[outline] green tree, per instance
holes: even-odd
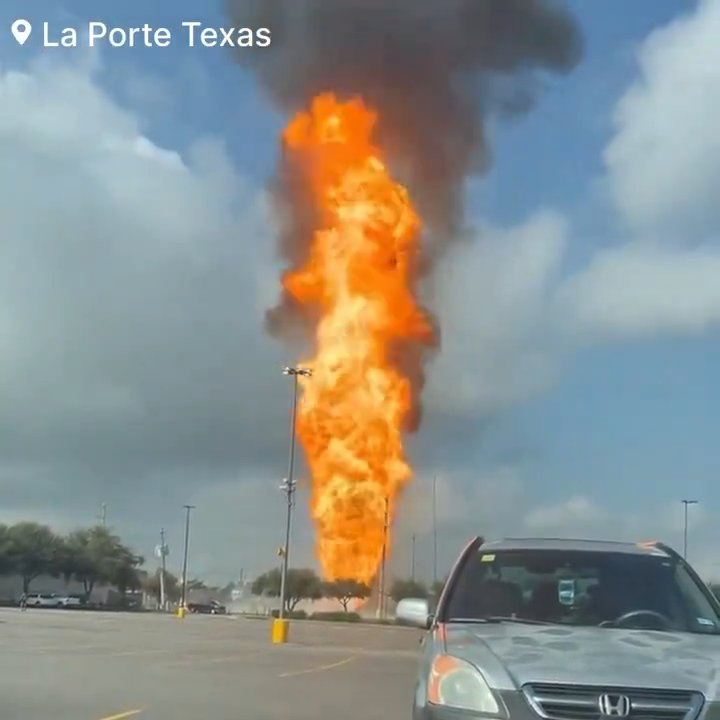
[[[0,524],[0,575],[8,575],[13,572],[9,532],[9,528],[4,524]]]
[[[371,589],[365,584],[353,579],[338,579],[338,580],[325,583],[323,587],[323,596],[338,600],[346,613],[348,610],[348,606],[351,600],[368,598],[371,593]]]
[[[23,593],[28,594],[31,582],[40,575],[47,574],[56,576],[60,574],[59,562],[61,555],[61,541],[48,526],[32,522],[21,522],[7,528],[5,534],[6,562],[7,569],[20,575],[23,583]]]
[[[144,558],[135,554],[123,545],[119,545],[115,551],[115,556],[113,559],[109,577],[109,581],[116,586],[124,597],[128,590],[132,591],[139,590],[142,586],[142,581],[139,572],[139,568],[144,562]]]
[[[63,573],[70,575],[83,584],[86,600],[88,600],[96,584],[104,582],[118,586],[122,592],[132,587],[138,587],[140,582],[136,571],[142,560],[121,543],[120,539],[103,526],[97,526],[90,528],[78,530],[70,534],[66,540],[63,566]]]
[[[167,570],[164,577],[166,598],[171,602],[176,602],[180,599],[181,593],[180,584],[178,578]],[[144,580],[142,585],[143,589],[160,603],[161,599],[160,568],[155,573],[147,576]]]
[[[55,564],[58,575],[63,577],[67,584],[73,578],[75,570],[74,550],[71,546],[69,537],[62,537],[58,537]]]
[[[289,569],[287,576],[285,611],[293,611],[301,600],[317,600],[323,596],[323,591],[322,583],[314,571],[310,569],[302,568],[300,569]],[[279,568],[275,568],[256,578],[252,586],[252,594],[257,595],[264,595],[272,597],[280,597],[281,587],[281,572]]]
[[[418,581],[411,579],[396,579],[393,584],[390,590],[390,596],[396,603],[408,598],[426,598],[428,595],[428,589],[426,585]]]
[[[448,578],[444,578],[446,579],[436,581],[432,584],[429,591],[430,595],[436,599],[438,599],[445,586],[447,582]]]

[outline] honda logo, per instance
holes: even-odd
[[[606,717],[625,718],[629,716],[631,708],[631,703],[628,696],[617,694],[604,694],[599,697],[598,702],[599,709],[601,714]]]

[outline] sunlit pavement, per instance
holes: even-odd
[[[51,718],[55,720],[195,720],[200,717],[215,720],[356,720],[388,720],[409,717],[420,633],[405,628],[292,621],[288,645],[270,645],[270,621],[216,616],[190,616],[182,620],[169,616],[98,613],[70,611],[1,609],[0,630],[3,651],[0,657],[0,716],[4,720]]]

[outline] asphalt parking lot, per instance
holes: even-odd
[[[409,718],[420,633],[408,628],[301,621],[293,621],[288,645],[271,646],[269,621],[219,616],[190,616],[182,620],[169,616],[38,610],[0,610],[0,716],[4,720],[50,719],[55,720],[196,720],[203,717],[218,720],[384,720]]]

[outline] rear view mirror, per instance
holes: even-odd
[[[431,615],[428,601],[425,599],[407,598],[400,601],[397,606],[396,611],[396,621],[406,624],[425,629],[429,628],[431,621]]]

